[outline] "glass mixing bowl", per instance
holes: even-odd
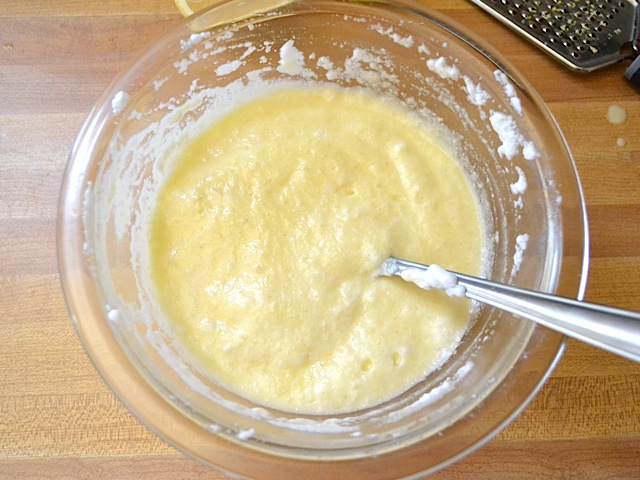
[[[205,126],[252,92],[252,87],[309,83],[368,89],[377,95],[394,97],[436,126],[448,138],[477,187],[491,227],[486,274],[493,280],[581,299],[586,281],[588,241],[584,202],[572,158],[550,113],[525,79],[486,44],[441,15],[411,1],[382,2],[299,1],[251,2],[231,1],[186,20],[131,63],[102,96],[84,124],[73,147],[63,183],[58,220],[58,254],[63,287],[73,323],[90,358],[113,391],[141,422],[176,448],[203,463],[231,475],[264,479],[305,478],[410,478],[437,471],[478,448],[512,420],[535,395],[559,359],[564,345],[564,336],[489,307],[475,306],[475,318],[451,360],[410,390],[379,406],[348,414],[328,416],[290,414],[250,402],[219,385],[186,359],[165,326],[149,285],[145,236],[155,192],[183,146]]]

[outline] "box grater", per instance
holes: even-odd
[[[588,72],[626,60],[634,60],[624,75],[636,85],[640,87],[640,7],[636,0],[472,0],[471,1],[552,56],[566,66],[577,71]]]

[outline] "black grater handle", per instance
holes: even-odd
[[[635,58],[635,59],[627,69],[624,75],[635,87],[640,88],[640,55]]]

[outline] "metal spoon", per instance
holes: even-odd
[[[440,280],[423,288],[450,288],[456,285],[464,288],[456,290],[467,297],[533,321],[569,336],[640,363],[640,312],[632,311],[575,300],[506,285],[471,276],[445,270],[439,268],[441,281],[443,271],[450,276],[449,286],[443,286]],[[430,266],[404,260],[388,258],[380,269],[380,274],[390,276],[399,276],[420,284],[419,278],[430,280],[425,276]]]

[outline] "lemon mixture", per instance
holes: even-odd
[[[424,291],[401,280],[376,274],[388,255],[440,265],[455,271],[478,274],[481,266],[483,229],[477,200],[462,169],[418,119],[399,106],[358,91],[319,87],[283,90],[241,106],[215,124],[186,149],[182,159],[159,192],[150,235],[151,271],[163,309],[182,345],[212,377],[230,389],[258,403],[290,412],[328,414],[352,411],[376,405],[407,390],[448,359],[464,332],[470,316],[469,300],[449,297],[441,291]]]

